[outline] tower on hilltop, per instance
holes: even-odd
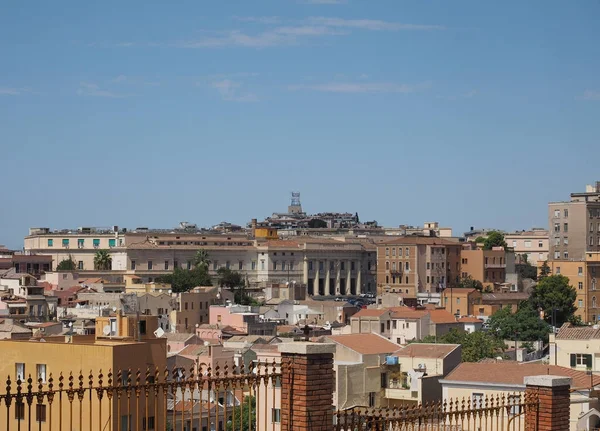
[[[288,213],[291,214],[300,214],[303,212],[300,200],[300,192],[291,192],[291,202],[289,207],[288,205]]]

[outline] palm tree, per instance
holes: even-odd
[[[207,251],[203,249],[199,249],[196,253],[193,262],[195,267],[198,268],[204,268],[207,272],[211,262],[209,258],[209,255]]]
[[[107,250],[98,250],[95,255],[94,260],[94,266],[96,270],[107,270],[111,269],[112,263],[112,258]]]

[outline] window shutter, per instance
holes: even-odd
[[[588,369],[592,369],[592,356],[593,355],[589,354],[587,355],[586,356],[586,365]]]
[[[576,356],[575,354],[571,354],[570,357],[570,363],[571,367],[575,367],[576,365]]]

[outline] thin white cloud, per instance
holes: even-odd
[[[27,94],[31,94],[34,92],[28,87],[0,87],[0,95],[16,96],[21,95]]]
[[[227,101],[242,102],[257,102],[259,99],[255,94],[243,91],[241,82],[233,81],[229,79],[225,79],[223,80],[214,82],[210,85],[214,88],[219,92],[223,100]]]
[[[98,85],[93,83],[81,82],[77,91],[77,94],[81,96],[99,97],[112,98],[120,98],[127,96],[113,92],[103,89],[101,89]]]
[[[235,16],[233,17],[236,21],[243,22],[251,22],[265,24],[276,24],[280,22],[280,18],[276,16],[258,16],[260,17],[251,16],[243,17]]]
[[[478,93],[478,91],[476,90],[471,90],[463,94],[462,95],[463,98],[471,98],[475,97]]]
[[[329,17],[313,17],[308,20],[315,24],[331,27],[344,28],[351,28],[375,31],[388,31],[411,30],[442,30],[446,28],[444,26],[436,25],[408,24],[369,19],[348,19]]]
[[[587,100],[591,100],[593,101],[600,100],[600,91],[589,90],[585,90],[583,94],[582,99]]]
[[[386,82],[376,83],[378,82],[333,82],[329,83],[312,85],[293,85],[288,88],[293,91],[302,90],[307,90],[331,93],[347,93],[351,94],[372,93],[412,93],[429,87],[428,84],[411,85]]]

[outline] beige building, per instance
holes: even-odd
[[[459,316],[472,316],[477,313],[479,306],[482,302],[482,293],[475,289],[463,288],[451,288],[445,290],[442,294],[442,304],[446,311],[453,315]]]
[[[536,267],[538,263],[548,260],[549,256],[549,234],[548,230],[539,228],[533,228],[532,230],[526,231],[520,231],[511,233],[507,233],[504,237],[508,247],[512,248],[516,256],[527,256],[527,262]]]
[[[442,400],[442,388],[439,381],[461,363],[461,346],[454,344],[437,344],[413,343],[396,352],[386,359],[386,372],[383,378],[386,382],[383,405],[387,407],[398,407],[404,405],[411,405],[424,404],[430,402],[438,402]]]
[[[377,290],[378,294],[394,293],[401,297],[405,305],[417,306],[417,293],[426,292],[436,293],[447,287],[456,285],[459,279],[460,269],[460,257],[461,245],[448,239],[421,237],[402,237],[394,239],[387,239],[377,244]]]
[[[73,258],[81,275],[86,277],[101,276],[116,282],[124,283],[124,277],[133,275],[141,278],[143,283],[153,282],[158,276],[172,272],[176,268],[191,269],[197,251],[202,248],[208,252],[210,261],[209,274],[216,279],[219,268],[227,268],[240,272],[250,287],[262,288],[274,283],[281,284],[294,281],[306,286],[308,295],[346,295],[375,291],[376,246],[370,238],[341,237],[331,238],[303,236],[287,240],[253,239],[245,233],[219,233],[200,230],[179,229],[167,230],[140,228],[129,232],[117,227],[111,230],[92,228],[52,231],[47,228],[32,228],[24,242],[25,250],[53,256],[53,267],[63,260]],[[94,257],[97,251],[103,249],[108,250],[112,260],[110,270],[102,271],[94,268]]]
[[[386,357],[401,349],[401,346],[391,342],[384,337],[376,334],[353,334],[351,335],[343,335],[329,336],[325,339],[336,344],[336,350],[334,356],[334,370],[336,378],[334,398],[334,406],[339,410],[355,407],[378,407],[386,405],[383,391],[386,381],[385,370],[382,366]]]
[[[571,193],[570,201],[548,203],[548,218],[550,234],[550,255],[552,260],[584,260],[586,251],[595,252],[600,252],[600,181],[593,185],[587,185],[585,193]]]
[[[550,354],[550,358],[549,363],[551,364],[583,371],[589,371],[596,372],[600,371],[600,328],[597,326],[573,327],[570,323],[565,323],[556,334],[550,334],[549,346]]]
[[[542,376],[546,375],[566,377],[571,378],[570,431],[597,429],[600,423],[600,403],[596,397],[590,397],[594,386],[600,383],[600,377],[588,375],[586,372],[563,367],[538,363],[521,363],[505,361],[500,361],[493,363],[461,363],[441,381],[443,399],[448,400],[452,399],[467,400],[472,408],[481,408],[485,406],[485,399],[494,396],[504,396],[510,403],[511,397],[516,400],[515,395],[525,393],[525,378],[529,376]],[[519,410],[507,410],[505,417],[500,419],[506,424],[513,418],[518,418]]]

